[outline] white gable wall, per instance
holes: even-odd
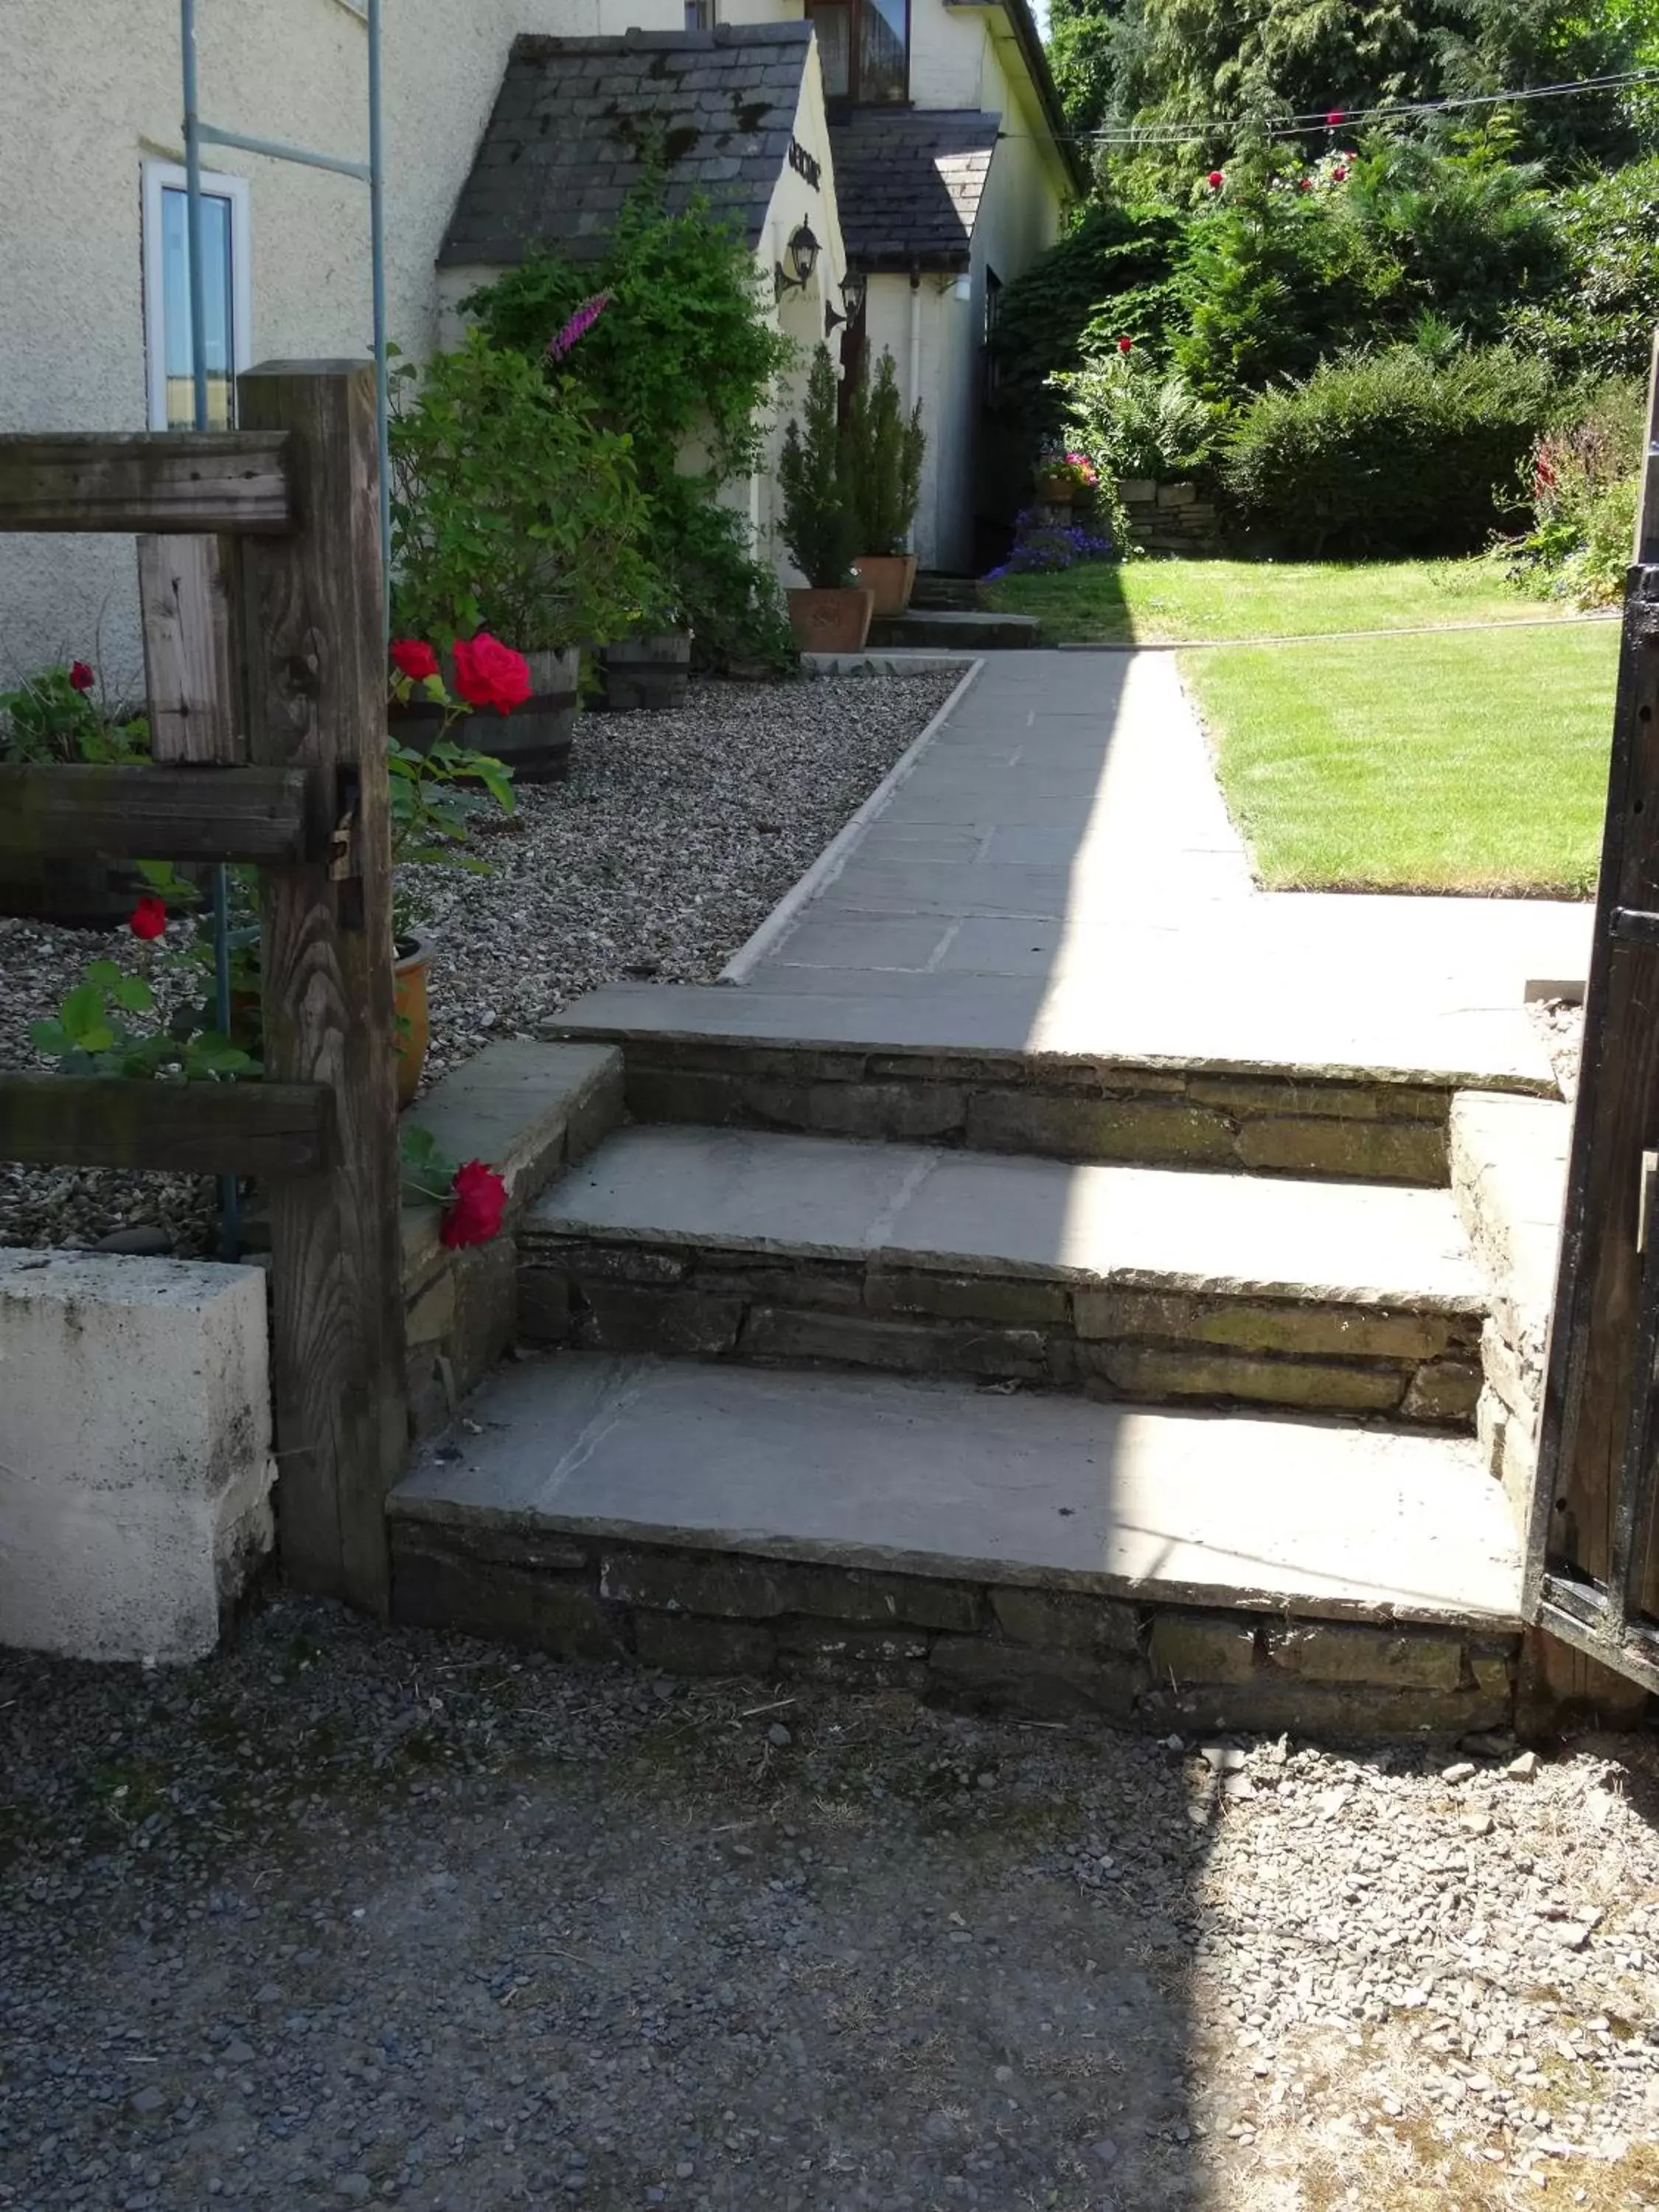
[[[75,6],[36,6],[0,77],[0,430],[140,429],[146,422],[140,207],[142,164],[149,157],[182,160],[177,0],[76,0]],[[604,0],[392,0],[384,11],[389,325],[394,342],[417,357],[431,349],[436,329],[435,254],[518,33],[592,33],[617,7]],[[366,153],[367,31],[348,0],[200,0],[198,64],[204,115],[222,126],[360,158]],[[367,188],[351,180],[214,148],[206,166],[250,179],[253,358],[365,355],[371,338]],[[112,689],[137,690],[142,670],[131,540],[0,536],[0,685],[56,658],[94,659]],[[627,0],[628,20],[659,28],[683,25],[683,0]]]

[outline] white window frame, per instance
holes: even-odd
[[[186,190],[187,173],[181,165],[152,159],[143,163],[143,251],[148,427],[164,431],[167,426],[165,313],[162,236],[162,194],[165,189]],[[227,199],[231,209],[233,377],[252,365],[252,271],[250,252],[250,192],[247,179],[235,175],[203,170],[203,196]]]

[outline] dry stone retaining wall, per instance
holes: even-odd
[[[400,1513],[392,1521],[394,1616],[402,1622],[467,1631],[574,1658],[630,1662],[673,1673],[757,1675],[903,1692],[945,1705],[1062,1718],[1084,1715],[1155,1729],[1249,1729],[1328,1736],[1462,1732],[1506,1726],[1510,1716],[1517,1638],[1496,1628],[1365,1623],[1169,1605],[1082,1590],[866,1571],[737,1553],[641,1546],[604,1538],[428,1519]]]

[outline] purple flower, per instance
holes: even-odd
[[[605,289],[591,297],[580,305],[557,333],[549,341],[546,351],[550,362],[556,362],[565,357],[593,325],[609,303],[611,295]]]

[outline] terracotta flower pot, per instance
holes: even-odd
[[[1052,505],[1071,505],[1074,500],[1077,486],[1074,478],[1066,474],[1040,474],[1036,479],[1036,489],[1040,498]]]
[[[416,1094],[429,1042],[428,968],[434,948],[429,939],[402,939],[394,957],[394,1014],[396,1024],[397,1097],[399,1110],[410,1106]]]
[[[792,589],[786,592],[790,624],[797,643],[802,650],[820,653],[853,653],[861,651],[866,644],[874,607],[874,593],[862,586],[823,589],[807,588]]]
[[[852,565],[860,584],[873,594],[873,615],[878,618],[891,618],[903,614],[909,605],[919,561],[914,554],[860,556]]]

